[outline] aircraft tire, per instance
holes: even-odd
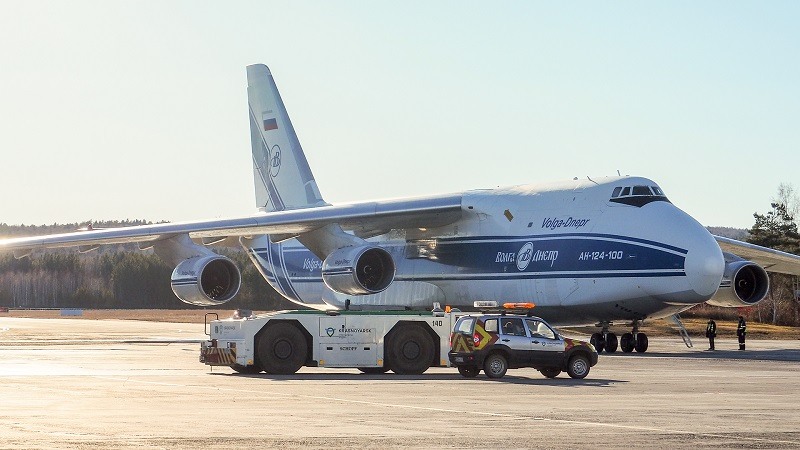
[[[389,349],[388,353],[390,357],[389,364],[391,368],[395,373],[403,375],[416,375],[424,373],[430,366],[433,360],[435,354],[434,343],[431,337],[422,327],[415,325],[402,325],[392,333],[392,337],[388,344]]]
[[[476,366],[460,366],[459,365],[458,370],[461,375],[466,378],[473,378],[477,376],[479,374],[480,370],[481,369]]]
[[[635,350],[640,353],[646,352],[648,348],[648,338],[646,334],[642,333],[637,333],[635,346]]]
[[[620,345],[622,352],[626,353],[630,353],[634,350],[635,344],[632,333],[624,333],[621,337],[620,341]]]
[[[582,354],[574,354],[570,359],[567,366],[567,372],[570,377],[576,379],[581,379],[585,378],[588,374],[590,370],[590,364],[588,358]]]
[[[230,366],[235,372],[243,374],[259,374],[262,370],[260,366],[256,365],[249,366],[245,366],[237,364],[234,364]]]
[[[600,333],[593,333],[590,339],[590,343],[594,346],[597,353],[602,353],[605,344],[603,339],[603,335]]]
[[[259,336],[257,350],[257,363],[264,371],[270,374],[283,375],[293,374],[305,364],[308,353],[307,343],[304,335],[298,328],[289,323],[278,323],[265,329]]]
[[[376,375],[383,374],[389,371],[389,367],[383,366],[385,367],[359,367],[358,370],[365,374],[369,374]]]
[[[550,379],[557,377],[562,371],[561,369],[557,368],[544,368],[539,370],[541,374],[547,378],[552,378]]]
[[[506,358],[500,353],[496,352],[489,355],[484,361],[484,371],[489,378],[498,379],[502,377],[507,373],[508,365]]]
[[[613,333],[607,333],[604,343],[605,343],[605,351],[608,353],[613,353],[617,351],[618,345],[618,341],[617,336]]]

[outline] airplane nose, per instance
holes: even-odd
[[[690,286],[695,293],[702,297],[704,301],[712,297],[718,289],[722,278],[725,267],[725,262],[720,248],[716,241],[710,233],[706,232],[704,236],[700,237],[692,242],[689,246],[685,261],[685,270]]]

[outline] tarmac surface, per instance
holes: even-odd
[[[706,339],[695,338],[695,348],[687,349],[679,338],[651,338],[649,353],[603,355],[585,380],[572,380],[563,374],[551,381],[530,368],[514,370],[497,382],[483,376],[465,380],[454,369],[434,368],[419,376],[365,375],[355,370],[305,368],[293,376],[239,375],[226,368],[211,369],[198,362],[199,340],[204,339],[203,325],[107,320],[0,318],[0,448],[230,448],[234,447],[341,448],[800,448],[800,340],[747,341],[747,352],[738,352],[735,340],[718,339],[715,352],[704,351]]]

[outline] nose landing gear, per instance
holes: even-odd
[[[648,347],[648,338],[646,334],[638,331],[639,321],[633,322],[633,328],[632,332],[624,333],[618,343],[616,335],[608,330],[610,324],[605,322],[597,325],[602,327],[602,331],[597,333],[592,334],[590,341],[599,354],[604,350],[608,353],[615,353],[618,347],[625,353],[629,353],[635,350],[640,353],[646,352]]]

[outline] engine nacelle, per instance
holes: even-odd
[[[730,307],[742,307],[751,306],[759,302],[767,296],[769,289],[769,279],[765,270],[759,265],[749,261],[739,259],[727,262],[720,287],[716,294],[705,303],[713,306]]]
[[[222,304],[232,299],[239,291],[241,284],[241,275],[239,269],[229,258],[219,255],[207,255],[184,260],[174,270],[171,277],[171,284],[173,292],[183,302],[198,306],[214,306]]]
[[[329,288],[340,293],[352,295],[359,295],[374,294],[385,290],[393,282],[395,274],[395,264],[390,254],[382,248],[371,246],[361,246],[359,247],[347,247],[336,250],[325,258],[322,267],[322,276],[324,281]]]

